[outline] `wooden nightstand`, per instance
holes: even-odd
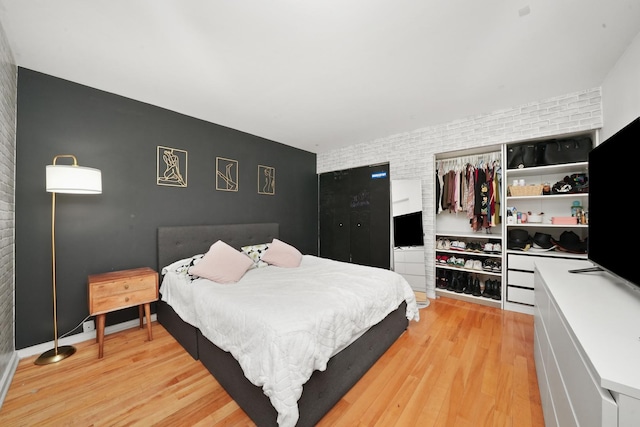
[[[140,329],[143,327],[143,307],[147,323],[148,339],[152,341],[152,334],[150,316],[150,303],[158,299],[158,273],[150,268],[144,267],[128,270],[116,271],[88,276],[88,302],[90,315],[95,315],[97,322],[96,328],[97,332],[97,341],[99,345],[99,358],[103,358],[104,330],[106,313],[134,306],[139,306]]]

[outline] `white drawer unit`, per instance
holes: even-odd
[[[424,247],[419,247],[400,247],[394,249],[394,271],[400,274],[405,278],[414,291],[426,292],[426,281],[425,256]]]
[[[508,267],[507,274],[507,285],[505,301],[505,305],[509,305],[509,308],[516,311],[533,314],[533,307],[535,303],[534,292],[534,277],[535,257],[527,255],[518,255],[509,253],[507,256],[507,263]]]
[[[537,261],[535,274],[534,354],[541,399],[546,426],[615,427],[638,427],[640,418],[640,375],[637,366],[640,355],[637,327],[640,322],[640,294],[622,281],[606,273],[572,274],[570,270],[593,267],[588,261],[546,258]]]

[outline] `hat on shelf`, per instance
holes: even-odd
[[[510,229],[508,235],[508,240],[507,245],[508,249],[522,250],[526,251],[530,249],[532,241],[531,237],[526,230],[522,229]]]
[[[552,242],[557,245],[559,249],[566,252],[577,253],[587,253],[587,240],[581,240],[579,236],[575,232],[571,231],[564,231],[560,236],[558,240],[552,238]]]
[[[535,252],[535,251],[542,252],[552,250],[556,248],[556,245],[552,241],[552,236],[546,233],[536,232],[532,240],[532,245],[531,250]]]

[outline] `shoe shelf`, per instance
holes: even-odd
[[[487,233],[485,232],[462,232],[453,230],[445,231],[436,231],[436,241],[441,238],[451,240],[449,241],[460,239],[472,239],[487,240],[489,239],[502,240],[502,234],[495,234],[492,232]]]
[[[498,308],[502,307],[502,284],[501,280],[488,278],[480,278],[479,276],[468,273],[460,272],[449,272],[446,282],[441,281],[442,275],[438,274],[438,282],[436,288],[436,295],[465,301]],[[454,281],[453,277],[454,275],[458,275]],[[440,272],[446,273],[443,269]]]
[[[504,243],[501,234],[457,231],[436,231],[435,263],[436,277],[436,295],[498,308],[502,308],[503,247]]]
[[[485,270],[471,269],[462,267],[458,267],[446,265],[436,265],[436,268],[441,269],[451,270],[458,271],[462,271],[470,273],[501,277],[503,272],[499,271],[498,272]]]

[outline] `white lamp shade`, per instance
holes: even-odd
[[[46,191],[60,193],[87,194],[98,194],[102,193],[102,188],[101,171],[94,168],[66,165],[46,165]]]

